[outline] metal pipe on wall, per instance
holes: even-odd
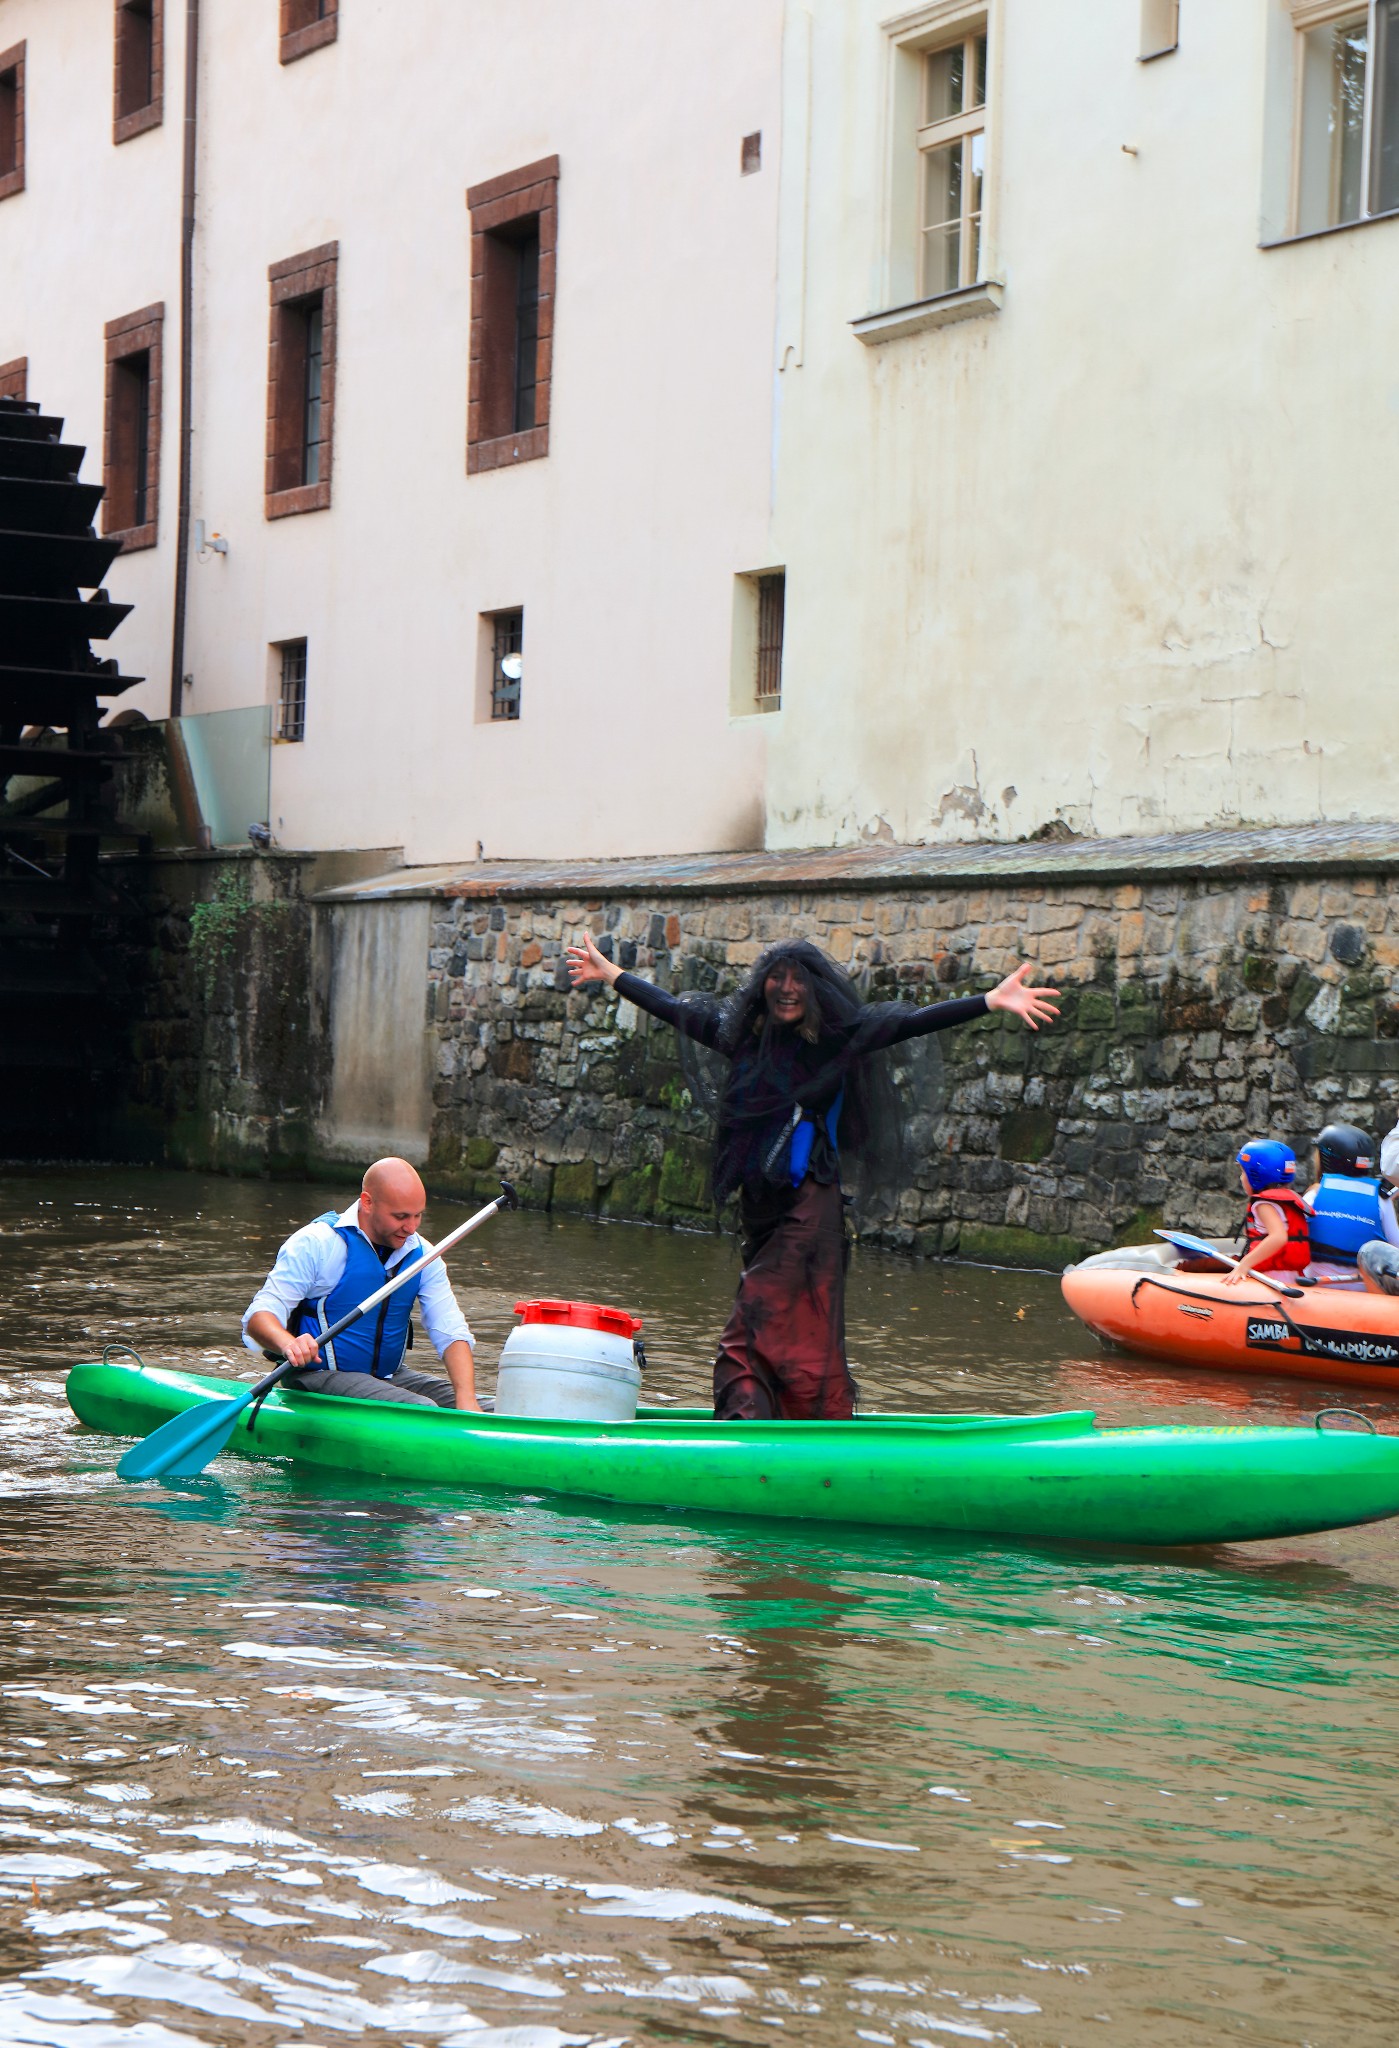
[[[200,0],[186,0],[181,279],[179,482],[170,697],[170,716],[182,716],[190,531],[192,462],[193,262],[195,227],[198,107],[198,57]]]

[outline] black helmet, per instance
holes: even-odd
[[[1323,1128],[1315,1142],[1323,1172],[1364,1176],[1373,1172],[1373,1150],[1370,1139],[1357,1127],[1343,1123],[1333,1123]]]

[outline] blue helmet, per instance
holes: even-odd
[[[1297,1164],[1293,1150],[1279,1141],[1263,1139],[1247,1141],[1236,1157],[1254,1193],[1291,1184],[1296,1174]]]

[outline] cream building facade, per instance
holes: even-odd
[[[1048,826],[1104,835],[1389,816],[1399,756],[1392,683],[1399,644],[1394,473],[1399,454],[1399,11],[1390,4],[1180,0],[941,0],[901,13],[885,0],[793,0],[786,17],[777,356],[778,453],[770,559],[787,570],[783,699],[768,742],[768,844],[1018,838]]]
[[[1392,473],[1399,450],[1399,21],[1392,1],[942,0],[894,13],[886,0],[714,0],[687,12],[636,0],[423,0],[0,0],[0,146],[18,108],[22,178],[0,174],[0,388],[16,365],[100,468],[139,347],[151,355],[148,492],[122,514],[137,541],[107,580],[136,610],[116,646],[149,681],[122,701],[153,717],[263,710],[274,725],[268,820],[287,847],[402,846],[410,864],[975,839],[1383,818],[1399,761],[1387,692],[1396,639]],[[181,218],[188,20],[199,18],[186,631],[171,692],[180,495]]]
[[[730,716],[732,578],[767,546],[781,35],[780,0],[714,0],[685,13],[632,0],[424,0],[201,0],[0,0],[0,92],[22,97],[22,185],[0,199],[0,359],[90,452],[83,476],[100,479],[117,378],[135,361],[108,323],[164,310],[131,334],[160,357],[145,388],[152,466],[137,545],[108,574],[111,595],[137,606],[111,650],[148,681],[121,701],[157,719],[171,708],[173,606],[178,564],[181,240],[187,21],[199,16],[188,595],[178,708],[187,716],[261,706],[303,736],[272,745],[270,827],[283,845],[403,847],[409,861],[759,845],[767,720]],[[486,309],[510,334],[473,331],[473,266],[497,294],[504,265],[511,299]],[[529,326],[526,416],[509,416],[514,345]],[[519,679],[496,672],[499,622],[521,639]],[[272,342],[301,394],[283,405]],[[298,649],[304,652],[304,716],[298,724]],[[482,418],[468,418],[473,374]]]

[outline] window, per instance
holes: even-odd
[[[23,191],[25,180],[25,43],[20,43],[0,54],[0,200]]]
[[[735,589],[730,698],[730,715],[741,717],[780,710],[785,613],[785,571],[778,569],[744,573],[735,578]]]
[[[519,609],[490,615],[489,621],[491,632],[491,680],[490,715],[492,720],[515,720],[519,718],[522,678],[523,612]]]
[[[923,105],[918,135],[921,175],[920,285],[923,298],[957,290],[976,283],[980,274],[982,199],[984,173],[987,66],[987,37],[984,29],[926,53],[923,65]]]
[[[556,246],[558,159],[554,156],[469,189],[467,196],[472,228],[472,309],[467,472],[473,473],[547,455],[550,410]]]
[[[0,365],[0,399],[27,400],[28,357],[20,357]]]
[[[785,573],[778,572],[758,578],[758,629],[756,659],[756,697],[760,709],[774,709],[780,707],[785,601]]]
[[[741,148],[740,171],[745,177],[761,171],[762,149],[762,139],[761,130],[742,137]]]
[[[1303,234],[1399,210],[1399,0],[1368,0],[1368,4],[1293,10],[1297,21],[1296,114],[1292,232]]]
[[[282,64],[287,64],[335,40],[338,33],[338,0],[281,0],[279,57]]]
[[[1179,12],[1179,0],[1142,0],[1140,58],[1144,62],[1172,52],[1178,48]]]
[[[103,527],[106,536],[121,536],[124,553],[153,546],[157,543],[162,371],[163,303],[109,323],[106,328],[106,392]]]
[[[279,692],[276,710],[275,739],[287,742],[302,742],[305,737],[307,665],[307,640],[300,639],[280,644],[276,651],[279,655]]]
[[[120,144],[160,124],[163,117],[163,0],[116,0],[115,21],[114,143]]]
[[[330,244],[270,267],[271,310],[266,491],[265,509],[268,519],[330,507],[331,500],[338,244]]]
[[[1001,0],[923,0],[910,12],[885,24],[889,69],[886,98],[887,183],[882,211],[884,239],[880,298],[875,309],[850,320],[851,331],[864,346],[875,346],[916,333],[999,312],[1005,287],[995,275],[994,192],[995,131],[994,76]]]

